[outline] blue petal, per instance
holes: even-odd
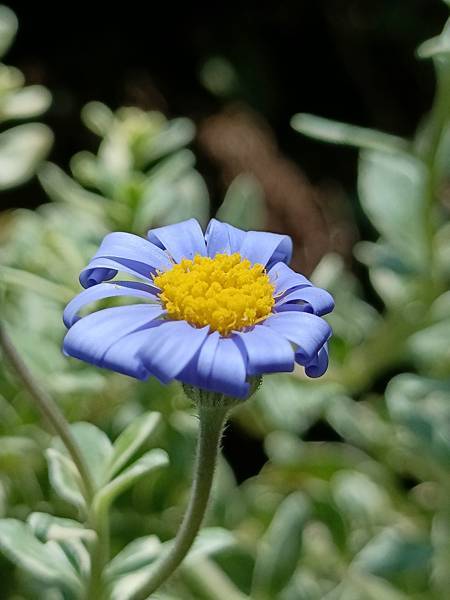
[[[282,310],[288,310],[292,306],[291,310],[295,310],[295,304],[301,302],[306,303],[304,310],[309,307],[309,311],[319,316],[326,314],[332,311],[334,307],[334,301],[332,296],[325,290],[314,286],[310,286],[294,290],[282,296],[276,303],[275,310],[279,310],[282,306]]]
[[[179,223],[154,229],[148,232],[148,239],[158,247],[167,250],[168,254],[178,263],[184,258],[193,259],[196,254],[206,255],[206,246],[204,236],[199,223],[194,219],[190,219]]]
[[[239,252],[242,243],[246,235],[246,232],[230,225],[226,223],[223,223],[215,219],[212,219],[209,224],[205,234],[208,256],[212,258],[217,254],[231,254]]]
[[[285,293],[290,290],[312,286],[312,283],[307,278],[293,270],[283,262],[279,262],[272,266],[269,271],[268,274],[271,281],[274,285],[276,295],[280,295]]]
[[[151,330],[145,347],[141,349],[140,356],[147,369],[163,383],[167,383],[178,375],[197,352],[208,334],[209,327],[198,329],[181,320],[179,321],[165,321],[159,326]]]
[[[233,397],[246,398],[251,388],[247,382],[246,361],[234,340],[230,338],[221,338],[217,332],[213,332],[207,338],[201,349],[179,376],[179,380],[197,387]]]
[[[258,263],[268,267],[278,262],[288,263],[291,259],[293,246],[291,238],[289,236],[257,231],[247,232],[239,250],[242,257],[248,258],[253,263]]]
[[[65,337],[63,347],[66,354],[97,366],[107,368],[112,368],[119,372],[141,378],[144,372],[142,362],[134,359],[139,349],[138,339],[134,337],[125,344],[124,339],[131,334],[151,326],[152,322],[163,314],[163,310],[160,306],[146,304],[109,308],[93,313],[77,321],[69,330]],[[119,342],[119,347],[112,350],[113,356],[107,353]],[[122,341],[124,350],[120,350]],[[132,343],[132,339],[136,344],[136,348]]]
[[[70,328],[75,322],[79,320],[78,312],[86,305],[101,299],[117,296],[130,296],[146,298],[153,301],[157,300],[156,295],[157,289],[151,286],[142,283],[125,281],[117,281],[113,283],[102,283],[84,290],[68,303],[64,311],[63,318],[66,327]]]
[[[305,365],[312,360],[331,335],[331,329],[327,322],[318,316],[304,312],[282,312],[271,316],[262,324],[271,328],[299,347],[296,350],[296,360],[302,360]]]
[[[319,351],[316,357],[306,365],[305,370],[306,375],[312,378],[320,377],[324,374],[328,367],[328,347],[326,343]]]
[[[86,288],[114,277],[119,270],[149,280],[151,274],[158,270],[162,270],[170,268],[172,264],[168,256],[161,249],[142,238],[132,234],[118,232],[109,234],[105,237],[96,253],[88,265],[80,274],[80,283]]]
[[[294,351],[291,344],[285,338],[269,328],[257,325],[254,329],[246,332],[237,332],[235,335],[238,345],[242,346],[247,357],[247,371],[249,375],[255,375],[274,372],[289,372],[293,370],[294,366]]]

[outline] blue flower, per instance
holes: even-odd
[[[248,396],[250,377],[268,373],[293,371],[295,361],[303,366],[309,377],[320,377],[328,367],[327,341],[332,329],[321,317],[333,309],[334,303],[330,294],[287,266],[292,254],[292,243],[289,237],[272,233],[244,231],[213,219],[204,235],[196,219],[151,230],[146,239],[127,233],[112,233],[106,236],[89,264],[80,274],[80,282],[85,289],[70,302],[64,312],[64,322],[69,329],[64,341],[64,353],[80,360],[143,380],[153,375],[163,383],[175,380],[207,390],[241,398]],[[114,296],[128,296],[140,299],[141,303],[102,309],[80,318],[79,313],[89,303]],[[132,281],[114,279],[119,272],[132,276]]]

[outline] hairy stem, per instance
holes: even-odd
[[[213,480],[221,438],[228,408],[223,406],[209,407],[199,406],[200,427],[195,471],[190,500],[181,525],[173,545],[166,555],[157,561],[145,587],[137,597],[137,600],[142,600],[148,597],[164,583],[174,572],[188,553],[200,529],[207,507]]]

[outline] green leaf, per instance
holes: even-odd
[[[257,230],[262,228],[265,222],[266,215],[265,214],[264,193],[262,187],[256,178],[250,174],[241,174],[236,177],[231,184],[228,189],[223,202],[218,210],[216,215],[218,219],[245,230]]]
[[[440,381],[409,374],[402,374],[391,380],[386,391],[386,400],[388,409],[393,420],[407,428],[417,441],[425,452],[429,452],[440,461],[447,465],[450,463],[450,436],[449,432],[450,414],[450,383],[446,381]]]
[[[86,509],[86,504],[84,498],[81,492],[81,482],[77,471],[73,462],[62,453],[50,447],[46,452],[48,463],[50,483],[59,496],[71,504],[81,509]]]
[[[90,423],[80,422],[69,425],[72,433],[79,446],[81,452],[93,478],[95,486],[101,486],[105,479],[105,473],[113,452],[112,444],[106,434],[98,428]],[[66,450],[59,439],[55,443],[56,448],[62,453],[66,453]]]
[[[299,492],[294,492],[285,499],[278,508],[269,527],[260,543],[256,559],[252,592],[256,597],[269,598],[276,598],[281,591],[288,583],[298,565],[301,550],[303,529],[310,513],[309,505],[304,495]]]
[[[18,29],[18,21],[14,12],[4,5],[0,5],[0,58],[3,57],[11,45],[14,39]]]
[[[0,133],[0,189],[7,189],[25,182],[34,174],[40,162],[45,158],[49,151],[53,141],[53,135],[50,129],[46,125],[35,123],[20,125]]]
[[[13,562],[39,580],[51,584],[57,584],[62,588],[77,593],[81,592],[81,583],[69,561],[57,544],[53,542],[43,544],[33,535],[29,526],[15,519],[0,520],[0,547],[4,554]]]
[[[413,157],[403,154],[392,154],[366,151],[360,157],[358,183],[360,202],[365,212],[375,227],[399,254],[402,259],[418,269],[426,268],[427,263],[427,242],[424,219],[427,178],[427,173],[423,163]]]
[[[44,86],[38,85],[32,85],[0,97],[0,120],[5,121],[11,119],[27,119],[41,114],[47,110],[51,103],[51,94]]]
[[[291,120],[291,125],[296,131],[313,138],[331,143],[341,144],[355,146],[360,148],[383,151],[407,150],[408,144],[405,139],[378,131],[331,120],[313,115],[304,113],[300,113],[293,116]]]
[[[156,412],[148,412],[138,417],[122,432],[113,445],[113,452],[109,463],[107,480],[111,479],[118,472],[123,468],[144,443],[148,441],[150,437],[155,434],[161,422],[161,414]]]
[[[100,507],[108,507],[116,497],[130,487],[143,476],[160,468],[167,465],[169,461],[167,453],[161,449],[155,449],[149,451],[133,464],[122,472],[114,479],[97,492],[95,502]]]

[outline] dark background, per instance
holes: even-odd
[[[289,126],[289,119],[295,112],[308,112],[381,129],[407,136],[412,134],[420,117],[430,106],[434,83],[431,63],[418,61],[414,55],[417,44],[441,31],[448,11],[441,0],[287,0],[280,2],[173,3],[167,2],[83,3],[31,2],[17,0],[8,4],[18,15],[20,28],[16,41],[5,60],[23,70],[29,83],[44,83],[54,94],[54,104],[46,118],[57,136],[51,159],[64,167],[76,151],[95,146],[95,141],[80,123],[79,110],[88,100],[102,100],[113,108],[126,104],[136,104],[145,108],[160,108],[169,116],[188,115],[198,122],[220,109],[220,101],[203,88],[198,75],[203,62],[212,55],[223,55],[236,67],[242,85],[236,96],[265,117],[270,124],[283,151],[294,159],[313,181],[337,180],[351,191],[355,173],[355,152],[318,144],[295,133]],[[8,195],[8,204],[33,206],[45,200],[37,185],[29,185]]]

